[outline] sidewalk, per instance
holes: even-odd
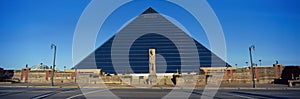
[[[31,88],[78,88],[78,85],[75,83],[66,83],[60,84],[62,83],[54,84],[54,86],[51,86],[50,82],[49,84],[41,83],[12,83],[10,84],[0,84],[0,87],[17,87],[28,88],[26,87]]]
[[[264,90],[273,89],[284,90],[291,89],[300,90],[300,86],[288,87],[288,85],[280,84],[257,84],[255,88],[252,87],[252,84],[222,84],[218,87],[208,87],[206,86],[207,89],[237,89],[235,90],[243,89],[260,89]],[[51,84],[39,83],[14,83],[10,84],[0,84],[0,87],[14,87],[31,88],[79,88],[79,85],[76,83],[59,83],[54,85],[56,86],[51,86]],[[171,89],[175,88],[178,89],[182,89],[179,87],[164,86],[146,87],[141,87],[126,85],[121,85],[118,84],[114,85],[107,85],[104,87],[111,88],[143,88],[160,89]],[[195,86],[197,87],[193,89],[203,89],[206,87],[204,86]],[[89,85],[88,89],[89,88],[100,88],[96,86],[98,85]],[[93,87],[90,87],[91,86]]]
[[[293,89],[300,90],[300,86],[290,87],[287,86],[289,85],[281,84],[258,84],[257,83],[256,88],[253,88],[253,84],[238,84],[234,83],[232,84],[221,84],[219,88],[220,89],[238,89],[236,90],[243,89],[252,89],[258,90],[256,89],[266,90],[273,89],[278,90],[282,90]]]

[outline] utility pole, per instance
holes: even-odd
[[[255,73],[253,66],[252,55],[252,49],[255,50],[255,46],[253,45],[252,44],[249,48],[250,55],[250,59],[252,71],[252,76],[253,84],[253,88],[256,88]]]
[[[54,49],[54,58],[53,62],[52,73],[51,86],[54,86],[54,77],[55,65],[56,61],[55,63],[56,59],[56,45],[55,44],[51,44],[51,49]]]

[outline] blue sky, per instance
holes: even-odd
[[[57,56],[57,67],[63,70],[63,66],[72,67],[72,45],[74,32],[77,22],[85,7],[89,4],[89,0],[5,0],[0,0],[0,7],[1,14],[0,19],[0,40],[1,48],[0,67],[7,69],[19,69],[23,67],[27,64],[31,66],[41,63],[48,65],[52,65],[53,57],[53,51],[50,47],[51,43],[55,43],[58,47]],[[222,26],[225,37],[227,49],[227,61],[232,65],[236,64],[240,67],[245,66],[245,61],[249,61],[249,54],[248,47],[253,44],[256,46],[256,51],[253,53],[255,62],[261,59],[263,65],[272,65],[277,58],[281,64],[288,65],[300,65],[300,45],[298,44],[300,35],[300,10],[298,7],[300,4],[300,0],[226,0],[222,1],[218,0],[207,0],[215,12]],[[98,36],[96,47],[100,46],[103,41],[100,37],[105,37],[114,34],[126,22],[143,11],[147,6],[151,6],[159,12],[170,15],[184,26],[190,28],[192,33],[198,34],[197,38],[204,46],[210,47],[205,35],[201,34],[201,27],[194,19],[179,8],[170,4],[166,4],[159,1],[150,1],[146,4],[141,0],[132,6],[127,6],[115,12],[115,14],[121,14],[122,18],[117,17],[112,14],[100,32],[105,36]],[[106,9],[98,9],[100,11]],[[175,9],[170,11],[169,9]]]

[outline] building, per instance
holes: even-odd
[[[31,71],[45,71],[53,68],[51,67],[53,66],[50,67],[46,65],[45,65],[42,63],[35,65],[30,68]],[[59,71],[59,69],[57,68],[54,69],[57,71]]]
[[[148,49],[156,49],[156,73],[176,73],[177,69],[180,73],[183,72],[198,72],[200,67],[224,67],[228,64],[200,43],[194,39],[175,25],[152,8],[149,8],[132,21],[126,26],[99,47],[93,52],[76,65],[76,68],[101,68],[103,72],[110,73],[123,73],[127,72],[136,73],[149,73],[149,60]],[[214,62],[212,66],[212,61]]]
[[[31,70],[36,71],[44,71],[50,69],[49,66],[45,65],[42,63],[35,65],[30,68]]]

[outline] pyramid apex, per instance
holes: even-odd
[[[156,11],[151,7],[150,7],[141,14],[145,14],[156,13],[159,13]]]

